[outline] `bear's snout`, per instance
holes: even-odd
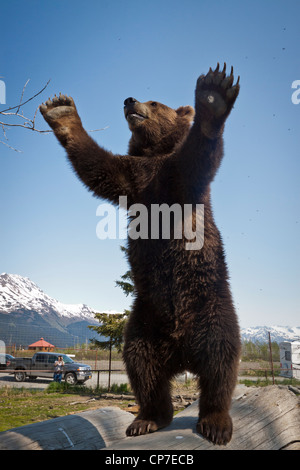
[[[125,98],[124,104],[126,107],[134,104],[138,102],[135,98],[131,97],[130,97],[126,99]]]

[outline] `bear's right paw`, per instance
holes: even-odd
[[[57,98],[56,94],[52,100],[50,98],[44,103],[39,108],[41,113],[46,121],[50,126],[54,128],[60,125],[60,126],[65,125],[66,118],[68,119],[72,118],[73,122],[77,117],[80,123],[80,121],[73,99],[70,97],[60,94]]]

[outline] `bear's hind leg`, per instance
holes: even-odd
[[[197,432],[210,441],[215,444],[221,445],[225,445],[231,440],[233,428],[231,418],[229,412],[232,394],[235,384],[233,380],[228,383],[224,382],[220,375],[215,377],[213,379],[201,376],[200,379],[200,384],[199,417],[196,428]]]
[[[168,425],[172,421],[173,415],[173,408],[171,400],[170,387],[170,382],[168,376],[167,368],[164,362],[164,358],[158,345],[149,343],[149,340],[143,340],[140,338],[125,343],[124,354],[124,358],[128,376],[140,409],[138,415],[125,432],[127,436],[134,436],[153,432]]]
[[[237,378],[240,350],[240,344],[238,326],[236,322],[232,320],[230,330],[227,325],[217,321],[209,325],[209,328],[203,328],[201,333],[194,337],[193,364],[192,370],[199,378],[200,391],[199,410],[199,418],[197,424],[197,431],[214,444],[225,445],[231,440],[233,427],[231,418],[229,412],[231,405],[232,395],[237,382]]]
[[[173,416],[173,407],[171,401],[168,384],[160,384],[157,386],[161,389],[149,399],[141,396],[138,398],[136,393],[136,398],[140,408],[139,414],[129,426],[126,431],[126,436],[135,436],[154,432],[162,428],[167,426],[171,423]]]

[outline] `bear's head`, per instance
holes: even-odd
[[[171,153],[176,145],[180,143],[185,137],[190,128],[195,112],[191,106],[182,106],[175,110],[161,103],[154,101],[150,101],[142,103],[131,97],[124,100],[124,114],[132,134],[129,145],[129,155],[138,155],[153,156]]]

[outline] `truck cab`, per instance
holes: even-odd
[[[59,356],[62,356],[64,362],[63,373],[63,379],[70,384],[83,383],[87,380],[92,377],[91,367],[88,365],[75,362],[67,355],[62,353],[42,352],[37,352],[31,359],[27,358],[17,358],[15,373],[15,380],[19,382],[24,381],[26,377],[35,378],[39,377],[48,378],[53,378],[55,361],[56,362]]]

